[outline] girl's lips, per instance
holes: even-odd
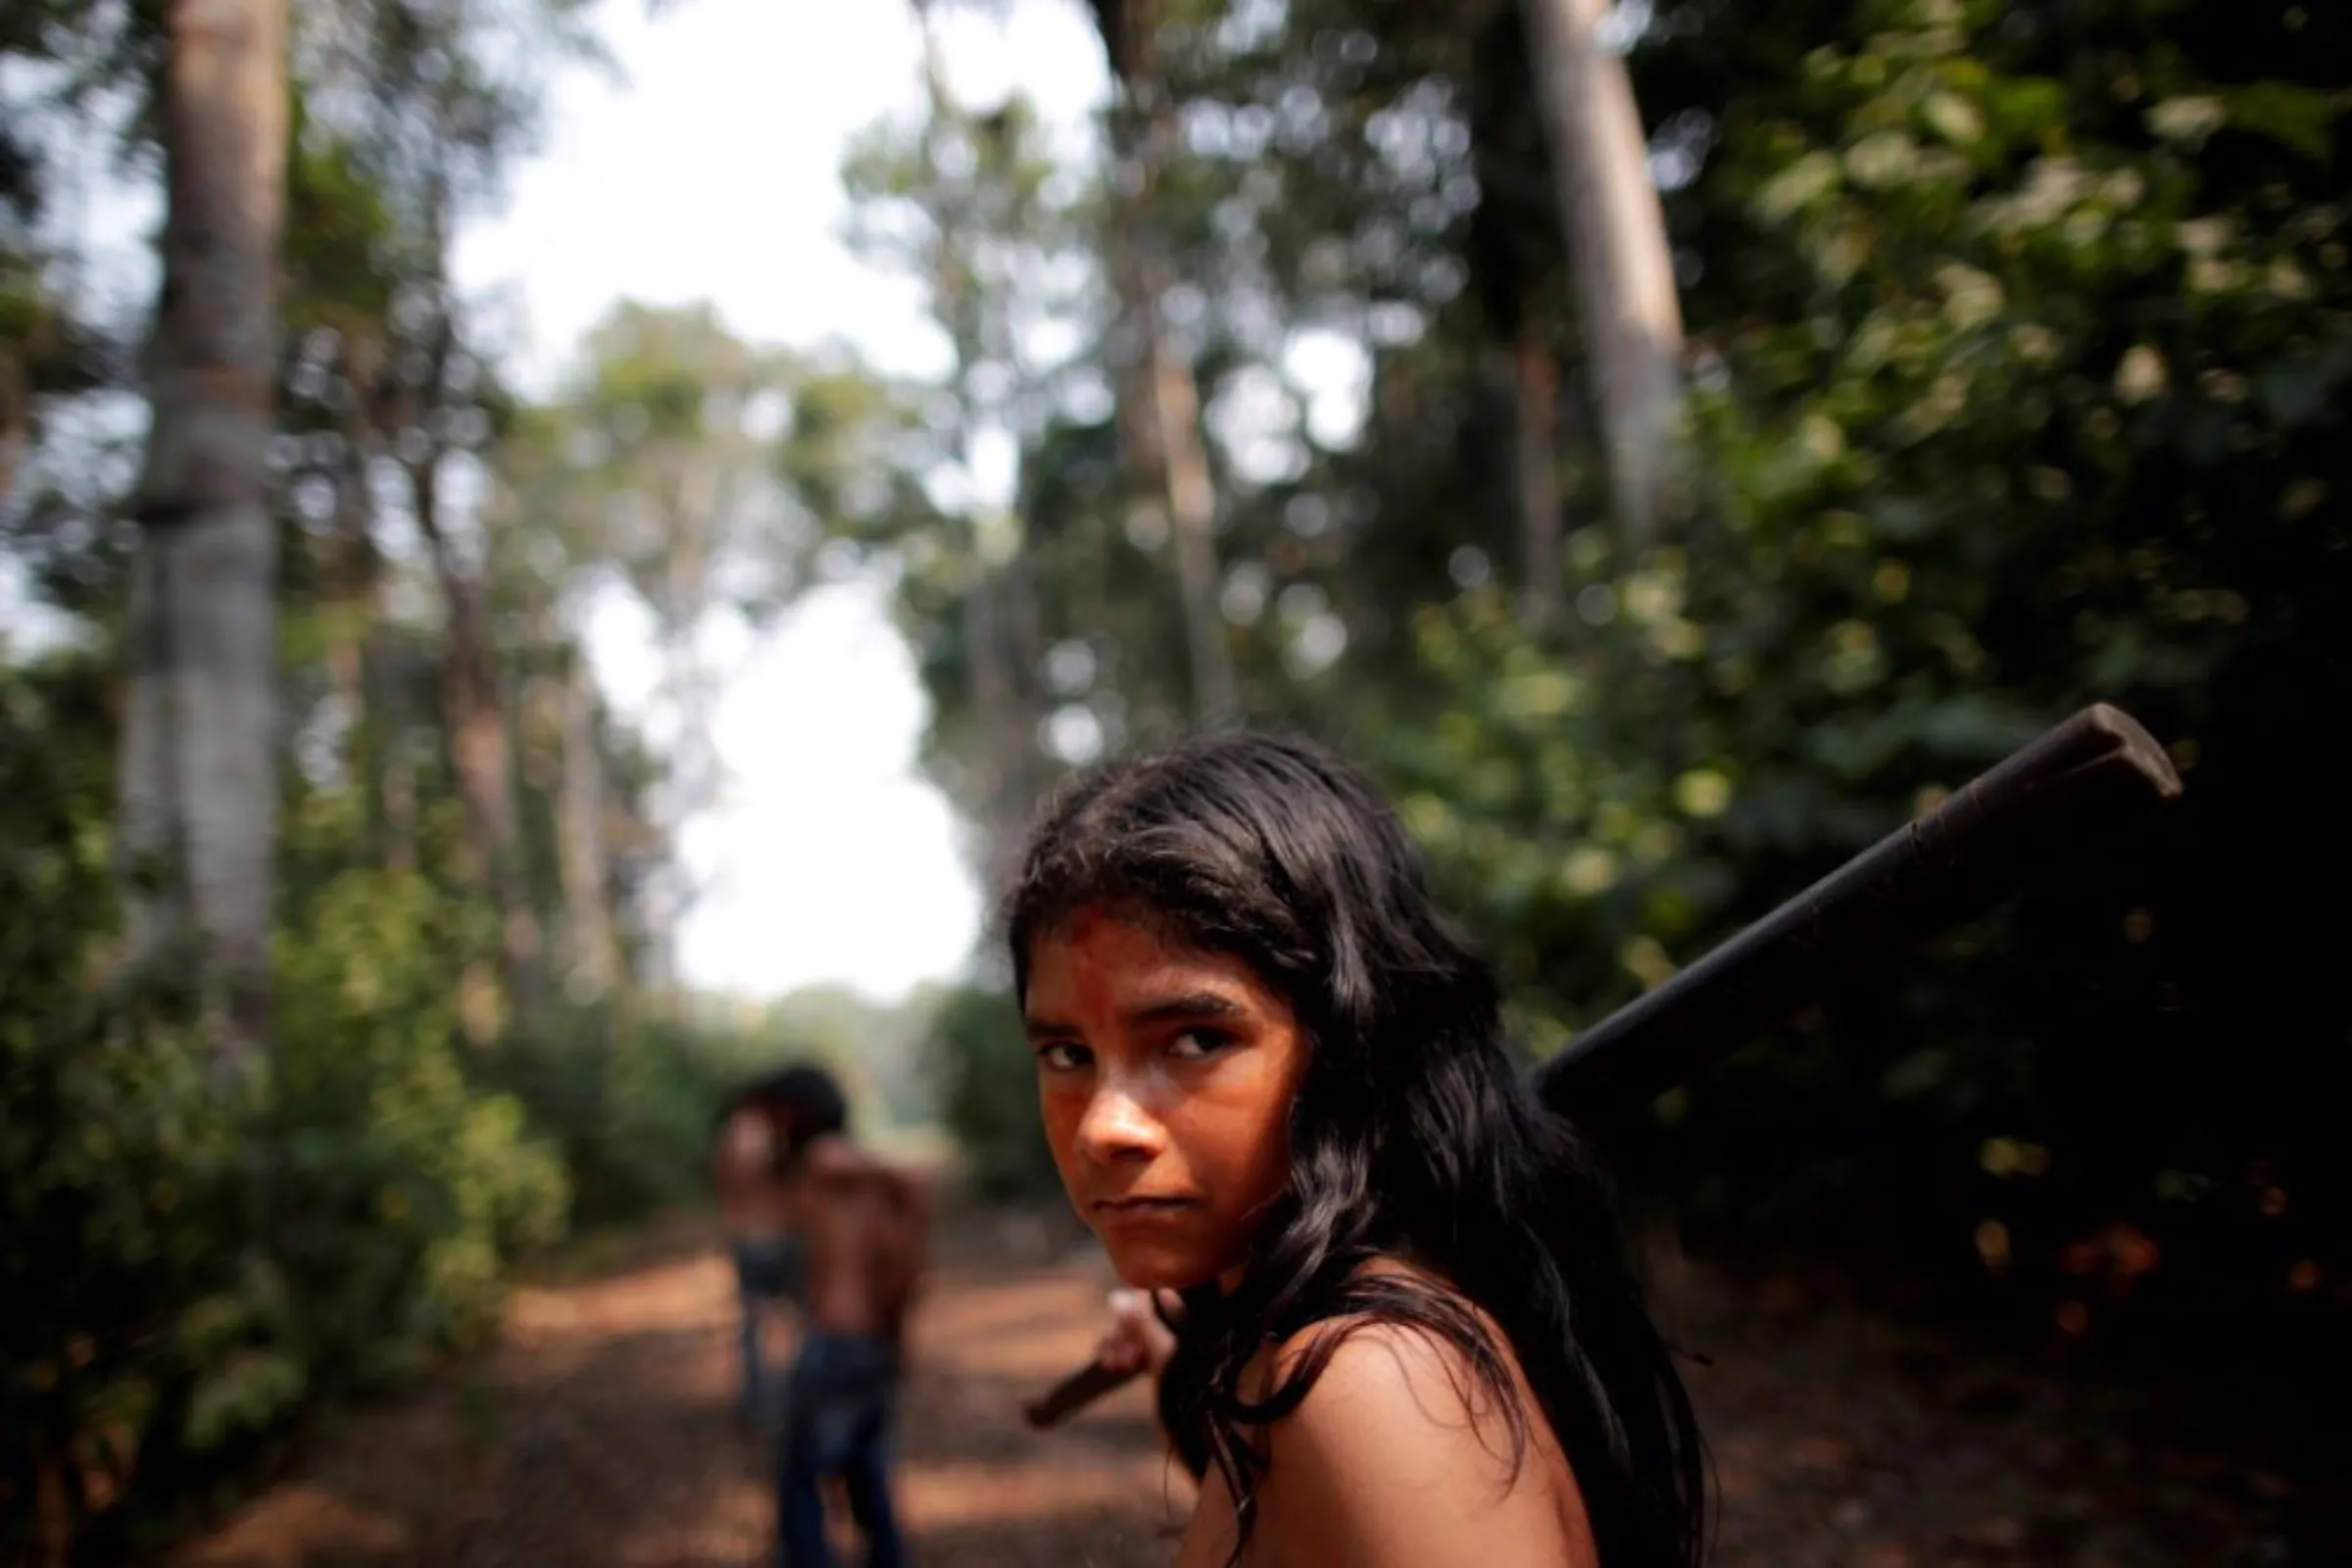
[[[1131,1221],[1163,1218],[1190,1211],[1200,1206],[1200,1200],[1186,1197],[1131,1196],[1118,1199],[1097,1200],[1093,1205],[1097,1213],[1113,1220]]]

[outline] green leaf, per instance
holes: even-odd
[[[2331,160],[2334,121],[2343,109],[2333,95],[2282,81],[2266,80],[2221,91],[2218,95],[2230,124],[2270,138],[2323,165]]]
[[[191,1396],[184,1427],[185,1441],[198,1452],[213,1448],[234,1432],[261,1429],[293,1407],[305,1389],[302,1366],[289,1356],[276,1351],[255,1350],[237,1355],[200,1378]]]
[[[2032,77],[2014,77],[1994,81],[1984,99],[1993,134],[2004,141],[2019,142],[2035,139],[2062,122],[2066,104],[2064,88],[2055,81]]]
[[[1766,183],[1756,194],[1753,207],[1766,221],[1781,222],[1809,207],[1836,190],[1841,177],[1838,160],[1827,152],[1818,149],[1802,156]]]

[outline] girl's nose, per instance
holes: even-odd
[[[1078,1150],[1092,1160],[1104,1164],[1147,1160],[1156,1156],[1166,1146],[1166,1128],[1129,1086],[1113,1080],[1105,1080],[1091,1099],[1077,1130]]]

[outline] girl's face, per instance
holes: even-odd
[[[1037,1063],[1043,1117],[1059,1174],[1075,1207],[1104,1245],[1121,1278],[1139,1288],[1188,1288],[1235,1271],[1245,1260],[1258,1220],[1288,1183],[1287,1118],[1308,1053],[1292,1006],[1240,959],[1174,946],[1152,930],[1090,907],[1033,941],[1024,1019]]]

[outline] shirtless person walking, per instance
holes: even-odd
[[[809,1068],[794,1066],[764,1076],[739,1089],[721,1112],[713,1141],[710,1178],[736,1273],[739,1301],[740,1397],[742,1417],[755,1428],[773,1429],[782,1415],[763,1345],[766,1320],[804,1288],[805,1267],[792,1226],[780,1165],[794,1116],[810,1114],[837,1126],[842,1114],[830,1082]]]
[[[781,1162],[787,1214],[808,1270],[804,1332],[788,1385],[787,1424],[777,1492],[781,1568],[831,1568],[821,1489],[826,1478],[839,1476],[873,1568],[900,1568],[906,1560],[889,1492],[889,1446],[896,1391],[905,1369],[905,1332],[924,1271],[929,1226],[928,1198],[916,1177],[878,1158],[845,1135],[838,1092],[810,1096],[814,1113],[788,1118],[796,1134]]]

